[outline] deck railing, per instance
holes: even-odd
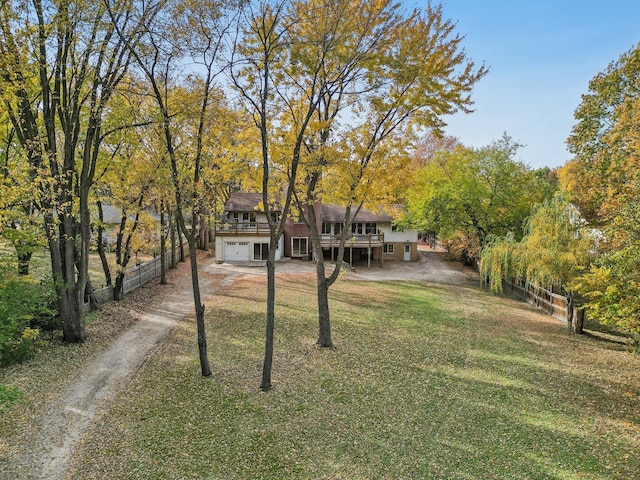
[[[360,247],[365,246],[378,246],[384,243],[384,233],[376,233],[374,234],[349,234],[346,239],[345,243],[345,247],[356,246]],[[326,234],[322,234],[320,239],[322,246],[339,246],[341,235]]]
[[[216,231],[216,234],[227,234],[231,235],[244,234],[270,234],[269,224],[266,222],[218,222],[215,227]]]

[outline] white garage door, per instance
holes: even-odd
[[[227,241],[224,246],[225,250],[225,261],[250,261],[250,255],[249,242],[245,242]]]

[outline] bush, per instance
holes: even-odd
[[[11,279],[0,284],[0,366],[4,366],[25,361],[32,357],[37,351],[41,344],[40,333],[41,329],[51,329],[56,327],[55,293],[50,282],[34,283],[27,278]]]
[[[476,267],[480,256],[480,251],[481,249],[479,239],[474,235],[470,235],[458,232],[455,237],[447,241],[447,249],[449,257],[453,259],[461,262],[466,265]]]

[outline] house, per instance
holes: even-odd
[[[377,213],[361,209],[352,221],[345,245],[345,254],[344,261],[352,265],[356,262],[366,260],[368,265],[375,261],[383,267],[384,261],[417,261],[418,257],[417,243],[419,234],[414,230],[400,230],[395,227],[392,215]],[[332,204],[324,204],[320,206],[319,224],[320,238],[324,256],[332,261],[336,260],[340,238],[344,227],[345,208],[341,206]]]
[[[216,225],[215,254],[217,262],[255,262],[266,261],[269,253],[270,231],[266,214],[260,211],[259,207],[262,202],[262,193],[234,192],[225,204],[223,213]],[[284,251],[284,239],[281,237],[276,252],[276,260],[280,260]],[[271,212],[277,218],[279,212]]]
[[[216,259],[221,262],[246,262],[266,260],[268,249],[270,232],[265,214],[259,211],[263,196],[258,193],[234,192],[225,205],[224,211],[216,226]],[[418,231],[410,230],[400,231],[395,228],[392,215],[380,214],[361,209],[352,222],[345,246],[344,260],[352,265],[357,262],[366,261],[369,266],[373,261],[382,265],[388,260],[406,261],[416,261],[418,257],[417,245],[418,239]],[[340,237],[344,227],[343,222],[346,208],[336,205],[319,203],[315,204],[315,210],[322,248],[322,257],[332,261],[337,260]],[[308,260],[316,257],[321,252],[313,252],[309,230],[305,224],[288,218],[276,255],[276,260],[286,257]]]

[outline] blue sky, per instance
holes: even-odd
[[[519,151],[519,159],[534,168],[562,166],[570,157],[565,143],[574,123],[573,113],[580,103],[581,95],[588,91],[588,81],[640,41],[640,0],[581,1],[567,0],[442,0],[445,17],[457,21],[457,32],[466,36],[464,46],[467,53],[477,64],[484,62],[491,70],[474,88],[475,112],[470,115],[455,115],[444,119],[448,124],[446,133],[457,137],[466,146],[481,147],[502,136],[505,131],[514,139],[526,146]],[[404,1],[406,6],[425,5],[423,1]]]

